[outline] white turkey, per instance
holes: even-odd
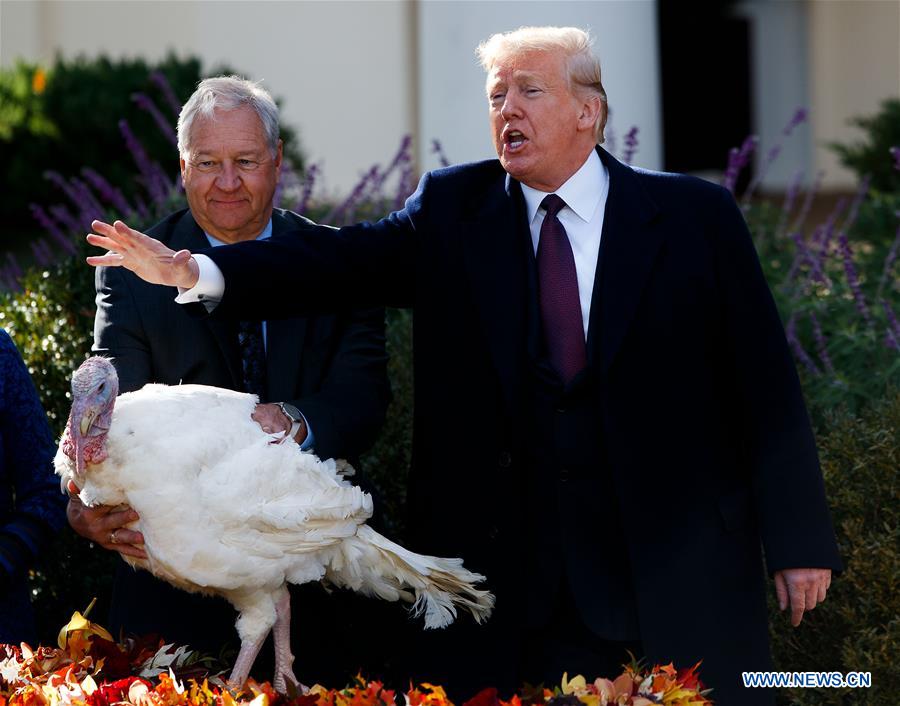
[[[474,586],[485,578],[464,568],[461,560],[414,554],[373,531],[365,523],[372,513],[372,498],[338,474],[334,460],[321,461],[292,442],[277,443],[250,418],[257,400],[253,395],[199,385],[169,386],[154,384],[118,397],[118,378],[110,360],[92,356],[72,376],[73,407],[54,464],[64,483],[74,479],[85,505],[130,505],[141,516],[133,528],[143,533],[147,560],[124,559],[185,590],[224,596],[239,612],[236,626],[242,643],[229,683],[242,686],[267,634],[272,630],[275,644],[275,687],[283,691],[287,680],[296,684],[289,641],[290,601],[286,585],[322,580],[375,597],[412,602],[414,614],[424,614],[425,628],[445,627],[455,619],[457,606],[467,609],[479,623],[490,615],[494,596]]]

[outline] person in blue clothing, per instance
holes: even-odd
[[[53,472],[52,461],[55,451],[53,436],[33,383],[15,344],[5,330],[0,329],[0,643],[17,644],[24,641],[34,645],[37,641],[36,629],[26,581],[27,570],[66,522],[66,497],[60,491],[59,483]]]

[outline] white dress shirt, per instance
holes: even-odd
[[[592,150],[584,164],[555,193],[567,204],[557,215],[566,232],[574,255],[584,334],[587,339],[593,290],[606,203],[609,189],[609,176],[596,151]],[[535,254],[538,248],[541,226],[547,211],[539,206],[548,193],[521,184],[526,204],[528,220]]]

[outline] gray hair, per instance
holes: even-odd
[[[603,144],[608,111],[607,95],[602,85],[600,63],[591,51],[594,41],[588,32],[578,28],[545,26],[541,27],[522,27],[514,31],[494,34],[478,46],[477,54],[482,67],[489,72],[494,64],[508,58],[532,52],[562,53],[566,58],[569,86],[573,93],[600,97],[601,107],[595,127],[596,143]]]
[[[178,146],[179,154],[183,159],[188,154],[192,126],[198,115],[207,118],[214,118],[215,109],[229,111],[248,105],[257,113],[263,128],[267,143],[274,158],[277,152],[279,137],[279,127],[278,108],[271,95],[257,83],[233,75],[208,78],[200,81],[195,91],[184,105],[179,115],[177,124]]]

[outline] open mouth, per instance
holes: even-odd
[[[522,149],[528,140],[524,135],[524,134],[517,130],[509,130],[504,135],[504,140],[507,152],[514,153]]]

